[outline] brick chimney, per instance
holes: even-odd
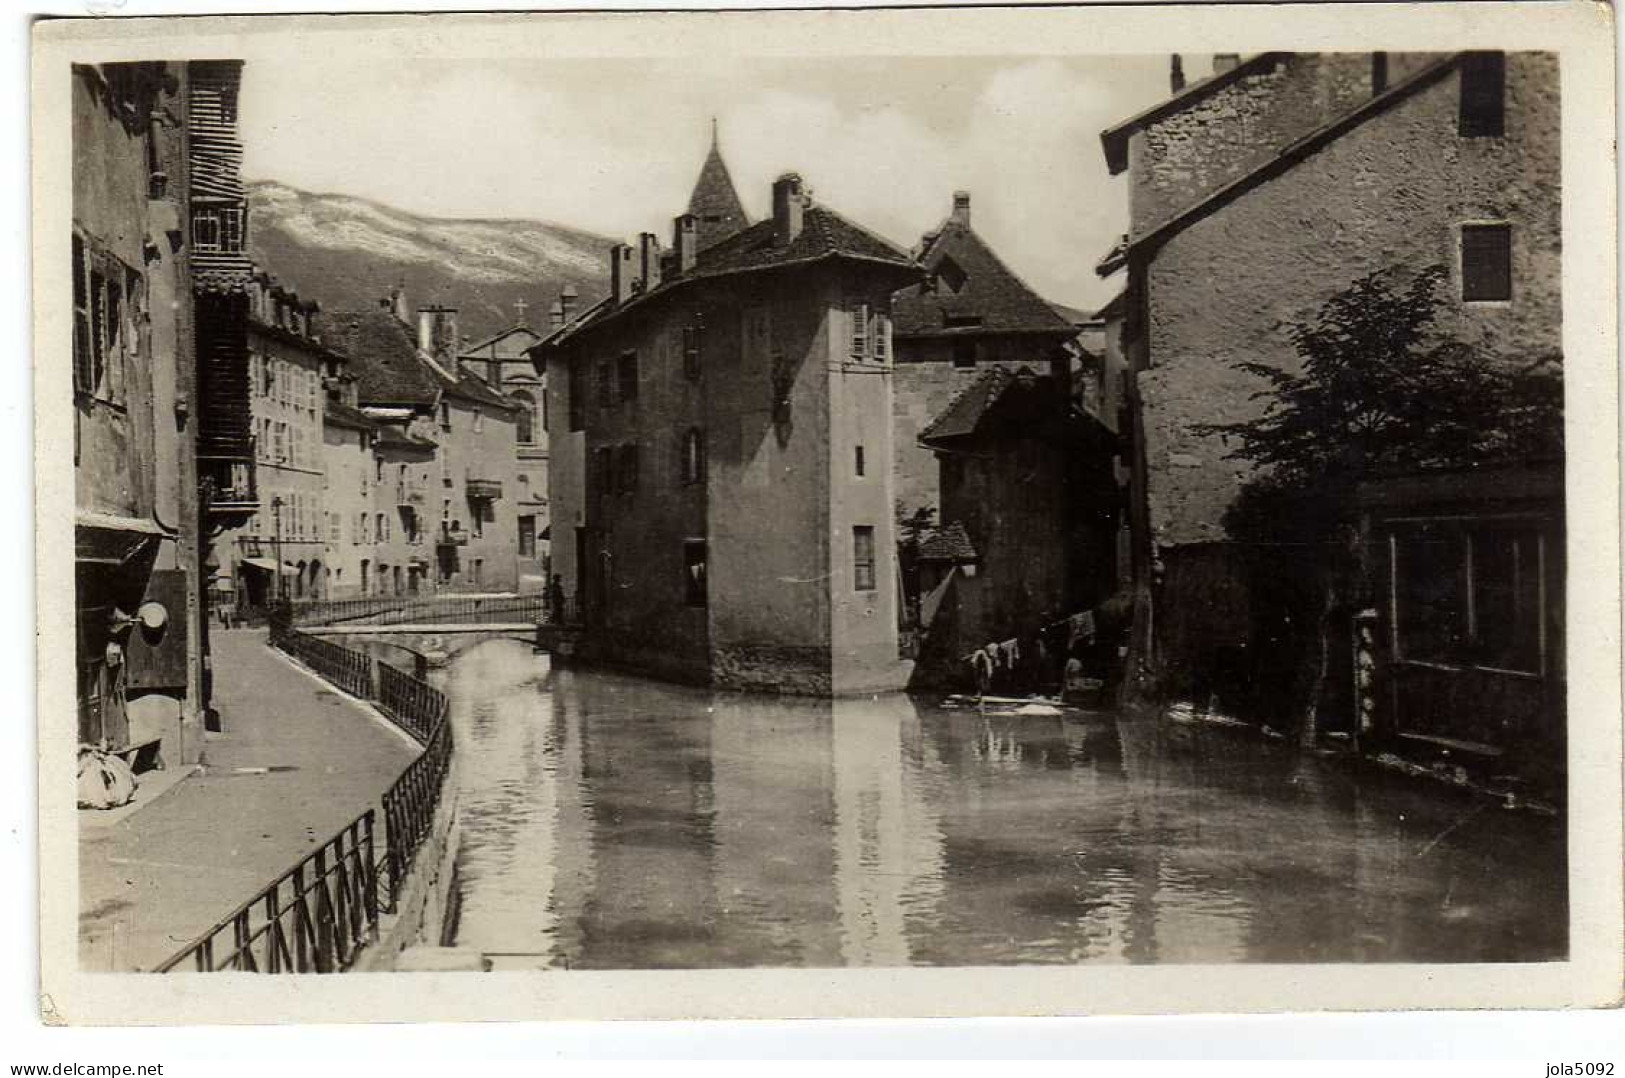
[[[698,251],[698,218],[691,214],[683,214],[674,218],[674,246],[676,253],[675,264],[679,273],[686,273],[694,267]]]
[[[800,235],[803,225],[805,206],[802,177],[794,173],[785,173],[772,186],[772,199],[775,246],[787,246]]]
[[[970,193],[966,191],[956,191],[953,196],[953,208],[950,217],[951,221],[966,227],[970,227]]]
[[[566,285],[561,291],[558,303],[563,324],[568,324],[573,317],[578,296],[577,290],[572,285]]]
[[[613,301],[617,306],[625,303],[631,299],[634,293],[634,275],[633,250],[631,246],[626,244],[616,244],[611,248],[610,257],[611,292]]]
[[[407,303],[407,299],[403,287],[395,286],[390,288],[387,305],[396,318],[405,323],[410,323],[410,309]]]
[[[1170,64],[1170,81],[1171,93],[1176,95],[1183,91],[1186,84],[1182,61],[1180,54],[1172,54]]]
[[[1240,65],[1240,53],[1218,53],[1213,56],[1212,66],[1214,75],[1218,75],[1228,72]]]
[[[657,236],[650,232],[642,232],[639,237],[639,268],[644,292],[651,292],[661,284],[660,245]]]
[[[555,329],[562,327],[565,322],[563,307],[561,301],[555,300],[549,311],[549,324],[550,328]]]

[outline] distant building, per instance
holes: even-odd
[[[920,444],[919,435],[957,396],[992,370],[1013,373],[1022,367],[1064,380],[1073,351],[1069,346],[1081,332],[1010,270],[972,227],[970,194],[957,192],[950,215],[922,240],[919,258],[928,276],[893,296],[894,336],[897,347],[894,375],[894,460],[898,508],[906,515],[923,508],[941,508],[937,464],[930,449]]]
[[[947,687],[965,684],[971,677],[965,654],[1013,638],[1027,651],[1027,688],[1059,679],[1065,655],[1059,648],[1039,662],[1038,633],[1070,615],[1088,610],[1110,597],[1116,586],[1116,536],[1122,497],[1113,469],[1116,444],[1112,434],[1073,400],[1066,381],[1020,368],[1013,374],[997,368],[985,372],[921,433],[921,442],[933,451],[940,468],[942,526],[923,541],[920,552],[921,642],[914,686]]]
[[[545,586],[549,570],[550,517],[548,512],[549,456],[546,371],[535,368],[527,353],[543,337],[525,323],[523,302],[518,305],[520,319],[510,328],[461,350],[461,365],[477,373],[489,386],[508,397],[519,409],[515,414],[515,489],[511,495],[515,505],[519,589],[523,592],[539,592]],[[575,289],[567,287],[555,306],[554,317],[562,322],[565,306],[575,303]]]
[[[327,596],[330,570],[323,557],[327,537],[323,445],[324,375],[335,359],[315,337],[316,304],[285,289],[266,273],[256,272],[247,290],[250,401],[260,509],[241,526],[224,530],[217,543],[230,584],[229,595],[218,599],[239,610],[262,610],[277,597],[277,574],[283,577],[283,592],[290,599]]]
[[[773,184],[773,218],[704,240],[705,213],[679,216],[669,253],[651,233],[611,251],[611,298],[531,351],[534,359],[568,375],[549,386],[555,447],[562,431],[585,463],[578,493],[555,453],[553,500],[555,527],[575,522],[569,564],[586,618],[588,655],[678,679],[818,694],[901,687],[907,671],[898,658],[898,596],[891,474],[891,293],[919,275],[910,256],[812,201],[798,176],[786,175]],[[733,190],[714,145],[699,188]],[[732,219],[725,206],[714,223],[719,230]]]
[[[336,600],[370,595],[371,573],[377,557],[370,543],[366,519],[373,511],[374,445],[382,426],[359,409],[353,373],[329,374],[323,413],[323,502],[326,515],[324,562],[328,571],[325,596]]]
[[[235,121],[241,62],[77,64],[72,71],[73,151],[72,282],[78,740],[130,756],[140,766],[198,760],[209,699],[205,586],[208,527],[232,526],[254,509],[255,479],[249,420],[243,290],[249,279]]]
[[[1449,275],[1435,329],[1515,365],[1561,356],[1559,89],[1557,57],[1547,53],[1454,53],[1265,54],[1223,64],[1214,75],[1101,135],[1110,171],[1129,173],[1131,229],[1097,267],[1102,274],[1124,273],[1124,293],[1107,309],[1108,355],[1125,366],[1133,472],[1134,573],[1139,592],[1136,651],[1146,673],[1172,692],[1224,695],[1223,684],[1256,685],[1290,676],[1293,665],[1279,645],[1305,636],[1260,624],[1244,554],[1225,528],[1226,514],[1252,475],[1203,424],[1239,421],[1258,414],[1260,381],[1237,371],[1241,361],[1291,368],[1299,361],[1285,329],[1312,317],[1327,299],[1374,270],[1414,273],[1439,264]],[[1401,643],[1408,629],[1404,610],[1383,612],[1382,638]],[[1475,707],[1502,708],[1508,699],[1489,679],[1472,692]],[[1561,575],[1550,560],[1541,569],[1546,600],[1561,603]],[[1401,645],[1389,657],[1400,684],[1407,678]],[[1547,613],[1530,606],[1513,616],[1540,621]],[[1437,489],[1422,500],[1449,501]],[[1547,501],[1561,503],[1560,483]]]
[[[322,315],[322,339],[348,356],[356,371],[356,398],[362,412],[379,426],[371,439],[373,460],[368,485],[371,505],[358,530],[371,556],[358,566],[362,594],[392,595],[434,591],[512,591],[518,584],[517,525],[514,508],[516,420],[521,409],[456,361],[460,350],[455,309],[435,305],[419,309],[416,334],[406,318],[405,298],[397,292],[373,310]]]

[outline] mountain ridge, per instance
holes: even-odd
[[[615,240],[570,226],[523,218],[453,218],[417,214],[362,196],[307,191],[281,181],[261,179],[247,184],[250,213],[250,249],[257,263],[288,288],[330,310],[370,308],[393,287],[402,287],[410,305],[439,304],[459,308],[459,334],[470,343],[502,332],[519,321],[515,300],[526,302],[525,321],[534,329],[546,331],[548,309],[566,285],[576,288],[583,307],[603,295],[608,250]]]

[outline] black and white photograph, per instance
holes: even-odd
[[[1618,614],[1612,190],[1611,154],[1574,133],[1587,112],[1612,136],[1612,28],[1586,38],[1588,7],[1560,4],[1475,25],[1445,19],[1296,45],[1293,13],[1173,32],[1179,10],[961,9],[131,20],[133,34],[71,18],[35,24],[35,210],[40,574],[42,915],[61,977],[204,1003],[196,978],[317,993],[360,974],[455,974],[456,1015],[396,979],[363,978],[370,1016],[509,1016],[481,984],[527,984],[554,1000],[595,974],[750,972],[753,997],[729,1013],[821,1013],[775,1003],[773,985],[802,973],[1065,972],[1067,991],[1199,967],[1209,1008],[1292,1009],[1303,1001],[1282,969],[1371,1007],[1421,968],[1434,999],[1465,1004],[1478,966],[1550,1004],[1619,998],[1619,639],[1585,629]],[[1155,983],[1135,981],[1068,1008],[1157,1010]],[[1023,1008],[970,980],[958,980],[952,1014]],[[629,1007],[682,1017],[681,994]]]

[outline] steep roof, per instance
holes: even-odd
[[[531,352],[553,347],[619,317],[624,312],[641,309],[694,282],[842,259],[891,268],[895,273],[912,275],[918,272],[918,265],[907,252],[824,207],[814,205],[804,208],[802,231],[789,244],[776,244],[774,222],[768,218],[699,253],[693,268],[680,276],[666,277],[655,290],[639,294],[618,306],[608,299],[584,312],[580,318],[532,347]]]
[[[1428,65],[1357,107],[1285,147],[1251,171],[1180,211],[1161,223],[1129,239],[1125,253],[1158,246],[1196,221],[1208,216],[1265,182],[1282,174],[1337,139],[1438,81],[1459,63],[1463,54],[1456,53]]]
[[[714,124],[712,143],[688,202],[687,213],[697,218],[698,249],[703,250],[751,225],[721,154]]]
[[[918,556],[921,561],[942,561],[956,563],[975,562],[978,558],[977,552],[963,525],[959,521],[954,521],[935,531],[921,542]]]
[[[919,442],[929,444],[973,434],[982,418],[1016,376],[1002,368],[993,368],[973,382],[953,398],[948,405],[919,435]]]
[[[441,385],[431,368],[420,359],[412,330],[388,311],[381,308],[375,310],[320,312],[316,317],[320,335],[325,344],[348,357],[357,381],[357,395],[361,404],[432,406],[438,398]]]
[[[1290,54],[1283,52],[1264,52],[1251,57],[1232,68],[1191,84],[1167,99],[1103,132],[1100,136],[1110,172],[1113,176],[1128,168],[1128,142],[1133,133],[1204,100],[1214,92],[1248,75],[1284,60]]]
[[[521,342],[515,342],[514,358],[522,354],[537,341],[541,339],[543,335],[524,325],[515,325],[476,343],[465,347],[459,353],[460,358],[483,360],[494,358],[510,358],[503,356],[481,355],[481,353],[515,337],[527,338]]]
[[[459,364],[455,369],[455,377],[449,378],[439,372],[435,372],[442,384],[445,394],[471,402],[505,410],[513,410],[519,407],[517,403],[504,396],[483,380]]]
[[[926,281],[910,285],[894,295],[892,309],[893,333],[896,338],[1018,333],[1036,333],[1067,337],[1076,332],[1073,326],[1004,264],[967,221],[951,217],[926,239],[919,259],[930,276]]]

